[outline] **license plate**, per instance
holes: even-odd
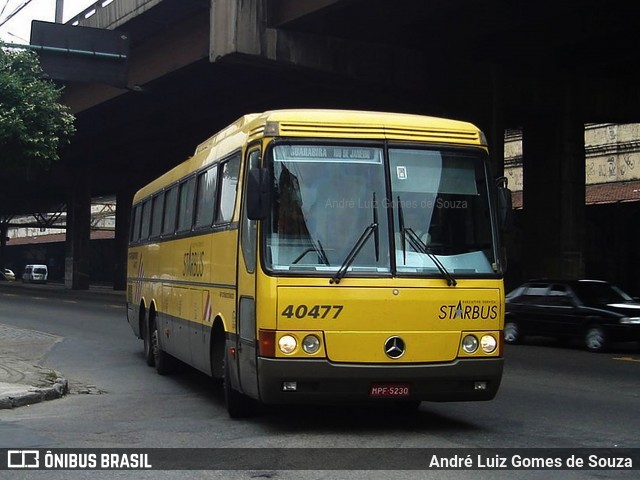
[[[382,397],[389,398],[408,397],[410,394],[410,385],[405,383],[379,383],[375,384],[372,384],[370,388],[370,397]]]

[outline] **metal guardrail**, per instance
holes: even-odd
[[[3,42],[2,47],[24,49],[42,52],[59,53],[78,55],[95,57],[96,58],[100,58],[116,60],[125,60],[129,57],[124,54],[118,54],[85,50],[74,49],[65,47],[58,47],[38,45],[26,44],[4,43]]]

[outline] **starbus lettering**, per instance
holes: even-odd
[[[437,315],[439,319],[447,319],[454,320],[458,319],[465,320],[492,320],[497,318],[498,314],[498,310],[497,305],[464,304],[460,301],[454,305],[442,305],[439,310],[441,314]]]
[[[183,258],[183,276],[187,276],[202,277],[204,272],[204,260],[205,252],[201,250],[194,251],[192,246],[188,252],[184,253]]]

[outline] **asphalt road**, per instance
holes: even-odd
[[[153,447],[298,448],[526,448],[636,448],[640,447],[640,355],[635,345],[621,345],[608,354],[591,354],[576,346],[564,347],[542,340],[525,345],[507,346],[505,375],[497,399],[487,403],[423,403],[417,412],[408,413],[375,408],[264,408],[256,417],[240,421],[228,419],[221,389],[203,375],[187,368],[173,376],[161,377],[143,362],[141,341],[136,339],[128,326],[121,296],[95,295],[44,289],[0,291],[0,323],[39,331],[62,337],[43,359],[44,365],[61,372],[70,381],[71,393],[62,399],[0,412],[0,448],[149,448]],[[303,473],[308,478],[561,478],[540,471],[494,472],[379,472],[319,471]],[[155,472],[136,473],[134,478],[300,478],[300,472],[285,471]],[[585,471],[561,473],[562,478],[637,478],[637,471]],[[11,478],[70,478],[69,472],[30,472],[24,477],[15,472],[0,472]],[[130,478],[126,472],[91,472],[92,478]]]

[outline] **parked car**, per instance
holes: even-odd
[[[27,265],[24,272],[22,276],[22,282],[41,283],[46,283],[48,279],[48,270],[47,265]]]
[[[3,268],[2,273],[5,279],[11,281],[15,280],[15,276],[14,272],[10,269],[4,269]]]
[[[549,336],[561,339],[577,338],[583,340],[587,349],[596,352],[604,351],[611,342],[640,341],[640,303],[637,298],[633,298],[617,287],[605,281],[589,280],[564,281],[559,280],[532,280],[515,289],[506,296],[506,312],[504,334],[505,343],[516,344],[526,335]]]

